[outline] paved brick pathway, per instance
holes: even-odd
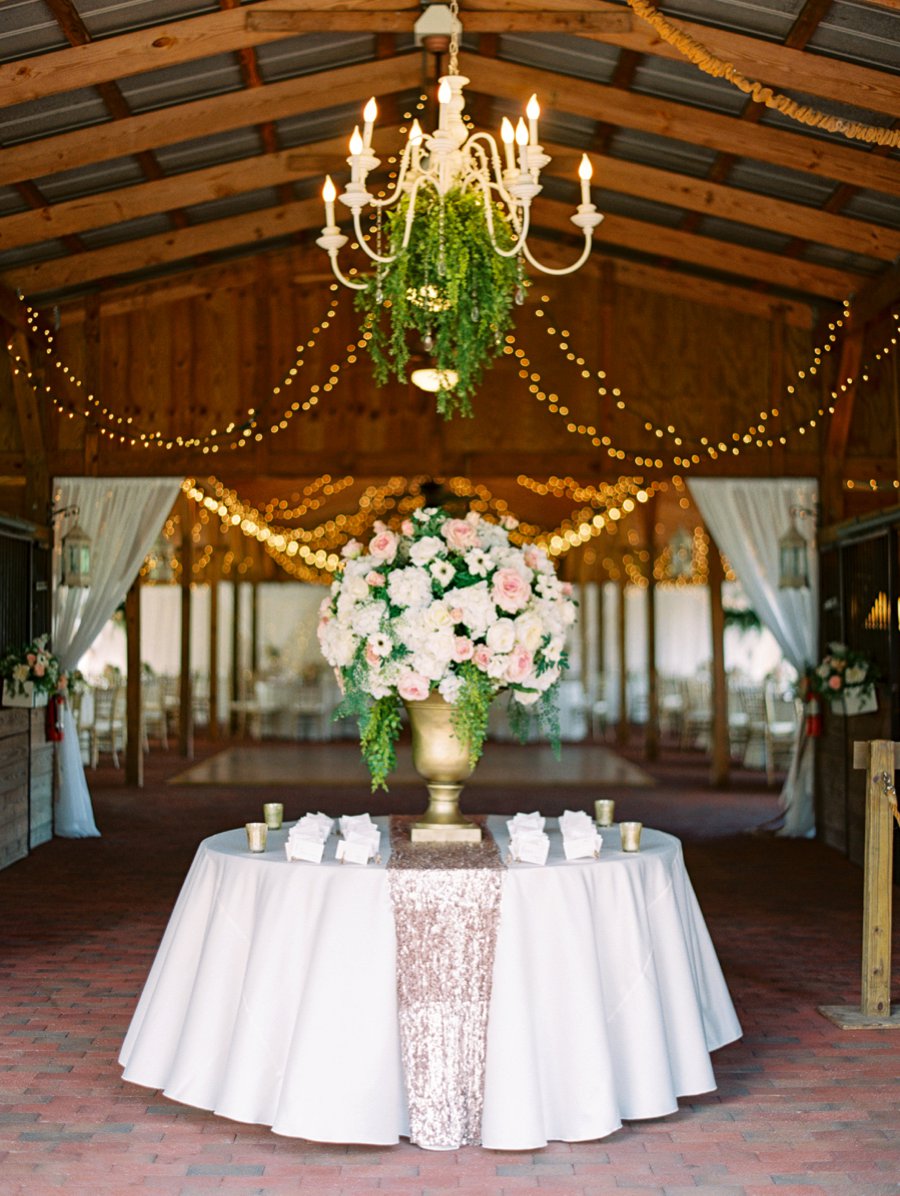
[[[738,833],[773,814],[775,801],[756,780],[743,780],[726,796],[708,792],[700,762],[679,756],[656,771],[660,785],[627,792],[620,811],[682,835],[692,875],[746,1034],[715,1057],[718,1091],[687,1102],[671,1118],[633,1123],[601,1142],[551,1145],[537,1152],[503,1153],[471,1148],[433,1155],[403,1144],[394,1147],[324,1146],[275,1136],[263,1128],[232,1123],[121,1081],[116,1057],[144,978],[198,839],[253,815],[259,793],[165,784],[183,766],[176,756],[153,752],[149,760],[147,788],[137,794],[124,789],[110,767],[90,777],[102,840],[51,842],[0,876],[0,1196],[107,1196],[134,1191],[165,1196],[377,1193],[381,1196],[518,1196],[592,1196],[595,1192],[679,1195],[700,1189],[725,1196],[900,1193],[900,1032],[841,1032],[815,1012],[819,1003],[858,1003],[861,872],[821,845]],[[352,791],[306,792],[299,783],[264,796],[285,801],[290,817],[321,804],[334,814],[366,806]],[[533,808],[526,794],[491,790],[492,809]],[[397,789],[390,798],[394,809],[413,803],[415,791]],[[900,962],[900,935],[895,935],[894,958]]]

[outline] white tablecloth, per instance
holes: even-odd
[[[393,913],[385,867],[333,864],[334,838],[321,866],[285,860],[285,831],[270,833],[267,853],[250,855],[242,829],[221,833],[201,843],[170,920],[120,1054],[126,1079],[238,1121],[267,1124],[277,1133],[320,1141],[390,1144],[409,1132],[398,1030]],[[550,1140],[590,1140],[615,1132],[622,1120],[658,1117],[675,1111],[679,1097],[709,1091],[716,1087],[709,1052],[741,1036],[737,1019],[675,837],[645,828],[640,854],[622,853],[617,828],[606,829],[599,860],[565,862],[554,823],[548,866],[511,865],[504,874],[487,1042],[483,1146],[500,1149],[535,1149]],[[487,820],[506,859],[505,819]]]

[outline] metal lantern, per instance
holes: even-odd
[[[72,588],[88,588],[91,582],[91,539],[77,524],[62,539],[62,571],[61,584]]]
[[[147,574],[149,580],[153,582],[164,583],[170,582],[174,576],[171,550],[167,538],[161,535],[156,540],[147,558],[148,569]]]
[[[778,541],[779,555],[779,578],[778,585],[780,589],[804,589],[809,587],[808,550],[807,540],[798,529],[794,515],[792,515],[791,524]]]

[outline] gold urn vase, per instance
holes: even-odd
[[[482,837],[481,828],[463,818],[459,809],[459,797],[465,781],[473,770],[467,745],[458,739],[452,727],[452,707],[436,690],[423,700],[405,702],[412,731],[412,754],[414,767],[426,782],[429,794],[429,806],[422,818],[411,829],[412,842],[478,843]]]

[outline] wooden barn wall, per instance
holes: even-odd
[[[597,270],[559,282],[537,282],[516,317],[515,342],[528,364],[510,354],[485,374],[472,419],[445,422],[436,415],[432,398],[400,382],[375,388],[365,352],[338,370],[339,384],[310,411],[296,413],[276,436],[268,431],[291,401],[307,401],[311,385],[323,386],[332,363],[343,363],[360,327],[351,293],[341,291],[339,315],[329,328],[319,326],[331,296],[319,263],[297,252],[241,263],[231,275],[215,267],[205,288],[201,271],[180,287],[170,281],[155,292],[102,298],[94,355],[91,351],[92,319],[81,309],[66,310],[59,342],[61,353],[83,377],[95,377],[102,402],[128,427],[172,437],[198,435],[257,411],[265,435],[251,450],[213,454],[121,448],[104,438],[85,437],[82,420],[53,419],[50,445],[59,466],[72,471],[183,473],[216,469],[233,477],[352,469],[359,473],[418,472],[566,472],[573,463],[588,477],[611,476],[628,467],[566,426],[591,424],[625,450],[647,455],[666,446],[645,429],[645,421],[728,444],[771,405],[773,395],[809,358],[811,333],[738,312],[621,286],[611,290]],[[741,472],[781,472],[785,454],[754,451],[739,459]],[[294,363],[298,345],[305,349],[305,366],[278,397],[271,393]],[[568,415],[553,414],[528,388],[555,395]],[[805,471],[818,464],[818,445],[803,444]],[[307,282],[310,260],[320,269],[313,282]],[[620,409],[612,388],[619,388],[626,409]],[[739,468],[728,453],[728,468]]]

